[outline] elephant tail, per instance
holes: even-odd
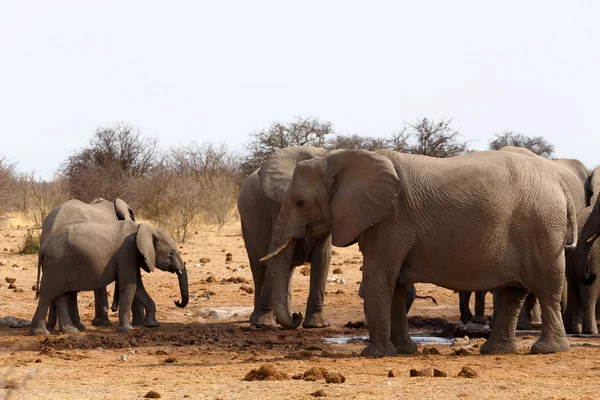
[[[419,299],[431,299],[432,303],[437,306],[438,304],[437,300],[432,296],[426,296],[416,295],[415,297]]]
[[[38,254],[37,277],[36,284],[36,291],[35,295],[34,300],[38,300],[39,296],[40,288],[40,280],[42,263],[43,255],[43,251],[41,248]]]
[[[568,228],[568,232],[567,236],[572,238],[571,243],[565,245],[565,250],[575,250],[577,245],[578,239],[578,234],[577,213],[573,199],[564,182],[560,179],[561,186],[566,198],[567,202],[567,210]]]

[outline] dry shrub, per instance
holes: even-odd
[[[14,203],[13,202],[14,190],[16,185],[15,166],[14,164],[10,163],[4,158],[0,156],[0,217],[12,209]]]
[[[28,229],[25,237],[24,238],[22,246],[20,246],[19,250],[20,254],[37,254],[40,249],[40,241],[39,234],[34,234],[33,229]]]
[[[15,196],[18,203],[18,208],[25,218],[35,221],[37,226],[41,226],[45,218],[52,209],[68,200],[70,198],[67,181],[62,177],[58,176],[51,182],[36,180],[34,176],[34,172],[22,175],[19,179]]]

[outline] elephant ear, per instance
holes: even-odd
[[[113,203],[114,203],[114,207],[116,215],[119,220],[130,220],[135,221],[135,215],[133,211],[125,201],[119,198],[116,198]]]
[[[138,226],[138,229],[136,237],[136,245],[139,251],[142,255],[144,257],[146,268],[142,268],[148,272],[153,272],[155,268],[156,256],[156,244],[157,240],[154,228],[141,222]]]
[[[282,204],[297,164],[302,161],[325,156],[327,152],[326,149],[307,146],[296,146],[282,149],[275,151],[263,164],[259,169],[258,173],[263,189],[268,197],[280,204]]]
[[[336,246],[344,246],[356,239],[361,233],[372,225],[382,220],[389,212],[398,194],[399,184],[398,176],[393,164],[390,159],[380,154],[364,150],[339,150],[331,153],[327,158],[328,163],[327,167],[333,178],[333,188],[334,192],[331,202],[331,219],[332,243]]]
[[[589,184],[590,198],[589,205],[595,205],[599,197],[600,193],[600,166],[596,167],[592,173]]]

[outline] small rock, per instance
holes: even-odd
[[[233,257],[233,254],[230,252],[229,251],[226,255],[226,257]]]
[[[7,260],[0,260],[0,265],[2,266],[7,265]]]
[[[239,289],[249,294],[253,294],[254,292],[254,288],[248,285],[241,285]]]
[[[222,252],[226,252],[227,251],[224,247],[221,251]]]
[[[340,268],[336,268],[333,270],[333,274],[343,274],[343,270]]]
[[[467,366],[463,366],[461,370],[458,374],[457,376],[459,377],[470,378],[476,378],[479,376],[477,372],[476,372],[471,368]]]
[[[158,350],[154,353],[157,355],[168,355],[170,354],[165,351],[163,350]]]
[[[339,254],[336,250],[332,250],[332,255],[339,255]]]
[[[21,269],[24,271],[28,270],[28,268],[29,267],[25,266]]]
[[[326,374],[325,379],[326,379],[326,383],[331,383],[340,384],[345,382],[346,378],[342,375],[339,373],[335,372],[331,372]]]
[[[196,264],[195,262],[194,267],[201,267],[201,264],[197,263]]]
[[[212,275],[206,278],[206,283],[211,283],[215,282],[215,279]]]
[[[433,347],[424,347],[422,351],[424,355],[438,355],[442,354],[440,352],[437,348]]]
[[[123,361],[128,361],[128,359],[127,355],[124,354],[120,356],[120,360]]]
[[[524,336],[523,336],[520,338],[524,340],[529,339],[533,339],[535,338],[531,335],[526,335]]]
[[[23,289],[19,288],[15,288],[13,292],[19,293],[23,293],[24,291]]]
[[[300,273],[304,276],[309,276],[310,274],[310,265],[308,265],[301,268]]]
[[[143,397],[146,398],[161,398],[161,395],[157,392],[153,390],[151,390]]]
[[[18,268],[20,267],[16,264],[14,264],[13,263],[12,268]]]
[[[385,380],[384,385],[389,386],[391,386],[392,383],[390,381],[386,381]]]
[[[10,328],[20,328],[25,327],[30,325],[30,321],[12,316],[5,316],[7,317],[0,318],[0,326],[6,326]]]
[[[199,262],[203,264],[208,263],[212,260],[211,259],[207,257],[203,257],[199,259]]]
[[[302,379],[303,379],[307,381],[316,381],[325,378],[328,373],[328,372],[325,368],[319,367],[312,367],[303,373],[301,380]]]
[[[433,376],[436,377],[447,377],[447,373],[445,371],[435,368],[433,370]]]
[[[16,282],[16,278],[12,278],[7,277],[6,276],[5,281],[10,284],[12,283],[15,283]]]
[[[8,252],[8,248],[4,248],[3,250],[4,252]]]
[[[396,369],[393,369],[388,372],[388,377],[398,377],[402,374]]]
[[[344,327],[356,329],[358,329],[366,327],[366,326],[365,322],[361,321],[354,322],[350,321],[348,321],[345,325]]]
[[[37,284],[33,284],[35,285],[32,285],[32,291],[37,291]]]
[[[411,369],[410,372],[410,377],[432,377],[434,376],[434,372],[432,367],[428,367],[419,370],[415,369]]]
[[[175,363],[177,362],[177,358],[173,357],[169,357],[165,359],[164,362],[170,364]]]
[[[327,397],[327,395],[323,389],[321,389],[316,391],[310,394],[313,396],[316,397]]]
[[[286,380],[290,379],[287,374],[278,370],[271,364],[263,364],[258,370],[254,369],[249,372],[244,378],[245,381],[257,381],[255,380],[263,381]]]
[[[469,355],[469,352],[464,348],[460,348],[458,349],[454,349],[454,355],[460,356],[464,356]]]
[[[10,283],[8,287],[10,289],[16,289],[17,287],[15,283]]]
[[[337,295],[345,294],[345,291],[341,289],[339,289],[334,293]]]

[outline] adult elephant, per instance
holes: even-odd
[[[507,152],[484,152],[444,159],[397,153],[390,151],[338,150],[319,158],[298,163],[275,225],[269,253],[262,260],[270,259],[274,311],[277,321],[286,328],[295,328],[301,323],[302,315],[290,312],[289,292],[290,266],[297,244],[308,246],[331,235],[333,245],[342,246],[357,240],[363,256],[363,279],[371,342],[362,354],[366,356],[392,356],[398,353],[415,353],[416,346],[409,335],[404,303],[406,283],[425,282],[457,290],[474,291],[502,288],[501,306],[491,336],[480,349],[481,353],[519,351],[514,332],[519,309],[529,290],[535,292],[541,304],[543,323],[540,339],[531,347],[531,353],[548,353],[569,350],[569,345],[561,320],[560,297],[564,280],[564,249],[570,235],[577,235],[576,215],[570,194],[554,170],[547,167],[546,161]]]
[[[126,220],[135,221],[135,213],[128,204],[120,198],[110,201],[101,198],[97,198],[88,204],[75,199],[70,200],[54,208],[44,220],[40,237],[40,244],[44,243],[48,235],[60,228],[69,224],[88,221],[111,221]],[[133,306],[133,324],[151,327],[160,325],[155,317],[156,308],[154,302],[144,289],[143,284],[139,284]],[[112,325],[108,317],[108,303],[106,287],[94,289],[95,305],[95,315],[91,323],[95,326],[108,326]],[[77,305],[77,293],[73,292],[68,294],[69,299],[68,304],[71,319],[80,330],[85,329],[85,325],[81,323]],[[47,327],[52,329],[56,325],[57,317],[56,307],[52,303],[49,313]],[[143,317],[146,310],[147,316]]]
[[[598,334],[597,322],[599,309],[598,304],[600,296],[600,281],[595,279],[600,270],[600,241],[596,240],[600,231],[600,166],[593,171],[590,186],[590,206],[578,213],[578,224],[580,228],[579,241],[577,248],[572,254],[571,262],[574,266],[569,280],[569,299],[568,303],[571,320],[565,320],[565,327],[570,322],[571,333]]]
[[[275,323],[273,316],[271,296],[271,280],[266,273],[267,263],[258,260],[268,252],[275,224],[295,168],[299,162],[325,156],[328,152],[321,148],[300,146],[285,148],[274,152],[263,165],[246,178],[242,185],[238,199],[238,208],[240,216],[243,237],[251,268],[255,288],[254,295],[254,309],[249,321],[255,326],[271,325]],[[288,261],[287,268],[292,268],[307,262],[311,263],[309,296],[306,307],[306,318],[303,323],[304,328],[320,328],[330,325],[323,313],[326,281],[330,264],[332,247],[330,235],[326,235],[307,246],[300,240],[295,246],[295,250]],[[287,283],[288,296],[292,296]]]
[[[563,180],[573,199],[576,212],[580,212],[589,204],[591,183],[591,173],[580,160],[563,158],[550,161],[547,165],[555,170]],[[530,293],[525,300],[518,318],[517,329],[527,330],[532,328],[532,324],[537,324],[541,323],[540,309],[535,294]],[[498,151],[520,154],[542,160],[547,160],[528,149],[514,146],[504,146]],[[461,320],[464,322],[469,320],[469,302],[470,294],[463,293],[459,295],[460,300]],[[483,315],[485,296],[478,294],[475,299],[475,313],[474,321],[485,322]],[[565,311],[564,321],[568,332],[570,332],[572,309],[569,309],[568,303],[574,304],[574,300],[567,300],[567,290],[563,292],[563,307]],[[572,279],[569,275],[573,268],[571,261],[570,251],[566,251],[566,258],[568,279],[569,283]],[[495,292],[495,305],[499,305],[498,292]]]

